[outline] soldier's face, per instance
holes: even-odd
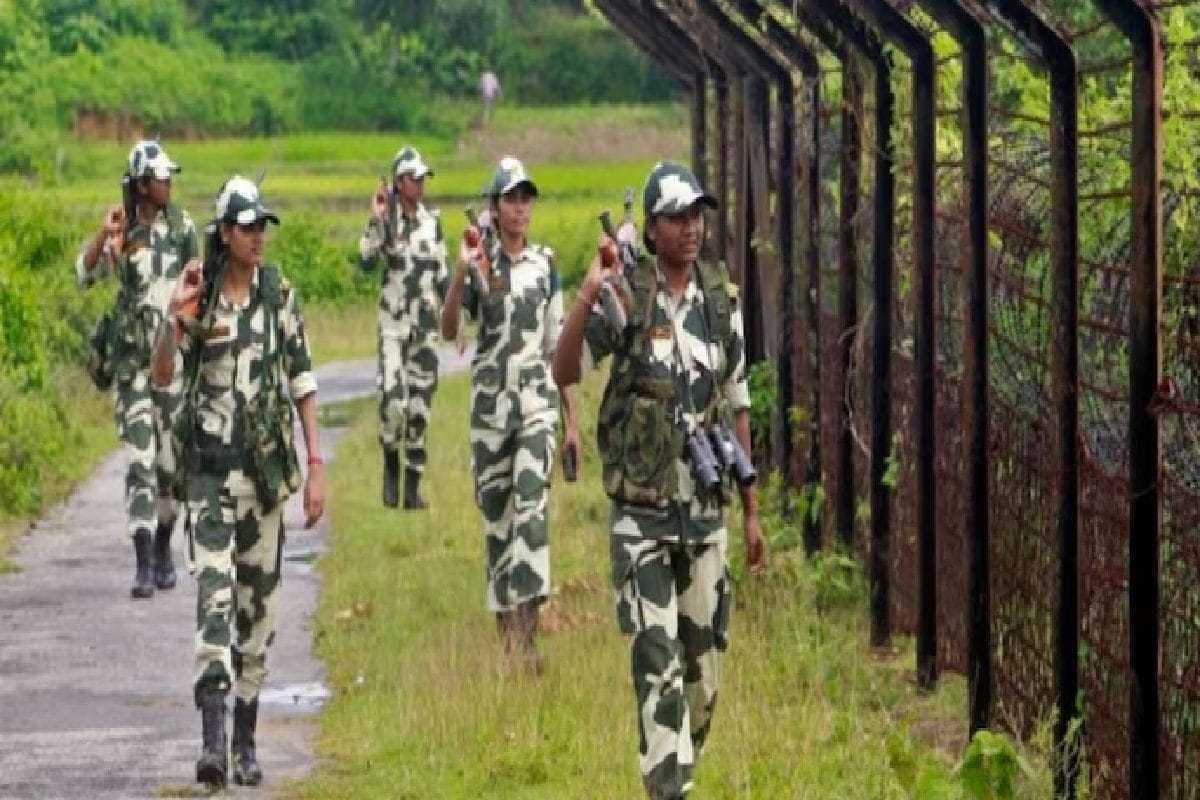
[[[660,262],[669,265],[688,266],[698,258],[704,232],[704,222],[701,208],[698,202],[682,213],[652,217],[650,221],[650,235],[655,244],[656,254]]]
[[[502,233],[513,236],[526,236],[532,212],[533,196],[525,186],[518,186],[508,193],[501,196],[496,206],[496,217],[497,223]]]
[[[251,223],[243,224],[223,223],[225,241],[229,244],[229,253],[231,261],[243,267],[253,267],[261,263],[266,238],[265,231],[267,224],[266,220],[259,220]]]
[[[419,203],[423,198],[425,182],[424,176],[418,178],[408,174],[405,174],[397,177],[396,182],[396,188],[399,195],[404,202],[411,204]]]
[[[164,179],[150,177],[146,178],[141,181],[142,193],[145,198],[155,206],[161,208],[166,206],[170,201],[172,181],[169,177]]]

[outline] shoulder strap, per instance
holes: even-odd
[[[272,386],[282,381],[283,364],[283,345],[282,318],[280,313],[286,304],[291,288],[290,283],[283,275],[278,265],[268,263],[261,266],[259,270],[259,291],[264,310],[264,361],[274,355],[276,369],[264,369],[261,374],[262,385],[264,389],[268,388],[267,379],[270,374]]]

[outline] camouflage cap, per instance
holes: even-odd
[[[169,179],[173,174],[181,171],[180,167],[170,158],[157,140],[149,139],[137,142],[130,151],[128,158],[128,174],[134,178],[150,177],[162,180]]]
[[[397,151],[393,161],[393,176],[410,175],[415,178],[420,178],[434,175],[434,171],[425,163],[417,150],[409,145]]]
[[[234,175],[223,185],[216,202],[216,220],[240,224],[248,224],[261,220],[266,220],[279,225],[279,218],[262,202],[257,183],[239,175]]]
[[[688,168],[676,163],[663,161],[655,164],[648,177],[643,192],[643,209],[646,216],[670,215],[682,213],[699,202],[713,208],[718,206],[716,198],[706,192]]]
[[[505,156],[499,163],[490,181],[483,191],[483,196],[487,198],[496,198],[506,194],[521,185],[525,185],[533,197],[538,196],[538,190],[536,185],[529,177],[521,161],[512,156]]]
[[[717,199],[704,190],[690,169],[677,163],[661,161],[655,164],[648,177],[643,192],[643,211],[647,219],[661,215],[673,215],[683,213],[699,202],[713,209],[718,207]],[[643,241],[648,252],[655,253],[653,241],[649,236],[649,224],[643,229]]]

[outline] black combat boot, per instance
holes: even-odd
[[[399,460],[397,451],[384,449],[384,466],[382,496],[383,505],[390,508],[396,508],[399,500]]]
[[[174,588],[176,584],[176,575],[170,543],[175,522],[173,518],[170,522],[159,521],[155,534],[153,552],[154,557],[153,578],[155,586],[160,590],[169,590]]]
[[[411,468],[406,468],[405,472],[404,489],[404,509],[417,510],[428,508],[428,503],[419,495],[419,485],[421,477],[421,472]]]
[[[541,660],[536,643],[536,637],[538,629],[540,606],[538,599],[521,602],[516,612],[516,624],[519,642],[528,670],[535,676],[541,676],[543,669]]]
[[[215,689],[207,689],[199,697],[199,704],[202,716],[202,754],[196,765],[196,780],[215,789],[223,788],[227,783],[226,720],[225,692]]]
[[[134,581],[131,591],[131,597],[135,599],[153,598],[155,587],[152,576],[153,568],[153,544],[151,534],[148,530],[138,530],[133,537],[136,568]]]
[[[233,711],[233,730],[231,743],[234,782],[240,785],[259,785],[263,779],[263,774],[256,758],[255,732],[258,708],[257,699],[249,703],[237,698]]]

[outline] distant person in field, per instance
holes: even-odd
[[[549,493],[561,397],[549,372],[561,329],[563,304],[560,278],[552,249],[530,242],[528,234],[537,187],[519,160],[507,155],[500,162],[484,192],[496,236],[471,243],[465,234],[443,315],[442,331],[447,340],[457,336],[462,312],[478,323],[477,346],[471,369],[472,383],[470,437],[476,501],[484,517],[487,574],[486,605],[496,616],[504,660],[519,657],[533,674],[540,674],[541,663],[536,644],[540,606],[550,596]],[[562,396],[565,421],[564,445],[578,452],[579,432],[573,389]]]
[[[124,493],[128,535],[132,538],[136,564],[131,596],[135,599],[152,597],[156,590],[171,590],[177,583],[170,542],[178,514],[172,495],[175,467],[168,438],[169,422],[178,402],[179,383],[159,389],[151,386],[149,374],[153,336],[165,314],[174,284],[184,264],[199,255],[195,226],[185,211],[171,201],[172,177],[180,169],[157,140],[141,140],[131,149],[123,182],[123,204],[110,207],[99,230],[83,247],[74,266],[78,284],[86,289],[110,274],[118,280],[118,291],[109,326],[96,337],[107,356],[93,349],[88,368],[100,389],[113,388],[118,435],[124,443],[128,459]]]
[[[191,522],[198,591],[193,679],[194,701],[202,716],[202,753],[196,768],[196,781],[219,788],[227,783],[226,696],[234,694],[232,751],[234,783],[257,786],[264,778],[255,753],[258,699],[266,677],[266,653],[274,638],[284,540],[283,502],[301,486],[302,476],[293,442],[294,412],[298,413],[308,456],[303,491],[306,526],[311,527],[324,514],[325,490],[317,418],[316,381],[298,295],[276,265],[262,263],[268,223],[278,224],[278,217],[265,205],[256,183],[236,175],[225,182],[217,198],[215,218],[206,229],[205,262],[190,260],[177,280],[156,339],[152,369],[156,385],[164,386],[183,376],[185,412],[175,431],[183,443],[187,510]]]
[[[638,711],[640,770],[646,794],[653,800],[680,800],[691,792],[695,767],[711,729],[732,607],[725,514],[735,490],[740,494],[747,565],[755,573],[766,565],[766,547],[759,520],[752,467],[743,319],[736,290],[723,266],[698,259],[704,236],[704,208],[716,208],[716,201],[684,166],[662,161],[650,171],[643,193],[643,242],[648,253],[623,272],[631,288],[628,318],[620,330],[606,315],[599,296],[603,284],[619,276],[597,256],[590,265],[567,318],[554,361],[554,379],[565,389],[578,381],[582,371],[611,356],[609,376],[597,416],[597,436],[604,488],[611,501],[610,560],[619,629],[630,637],[632,680]],[[744,461],[735,466],[737,450],[726,437],[737,438]]]
[[[495,73],[489,70],[482,73],[480,81],[480,93],[482,106],[483,122],[485,126],[489,124],[492,110],[495,104],[499,99],[501,92],[501,84]]]
[[[426,437],[438,375],[439,322],[449,283],[446,250],[438,211],[423,204],[426,179],[434,175],[415,148],[405,146],[394,156],[389,184],[381,184],[372,201],[372,214],[358,245],[363,269],[374,269],[382,254],[384,264],[379,268],[381,285],[378,318],[378,344],[379,438],[384,458],[382,503],[393,509],[399,504],[400,448],[404,450],[403,509],[428,508],[418,489],[427,464]]]

